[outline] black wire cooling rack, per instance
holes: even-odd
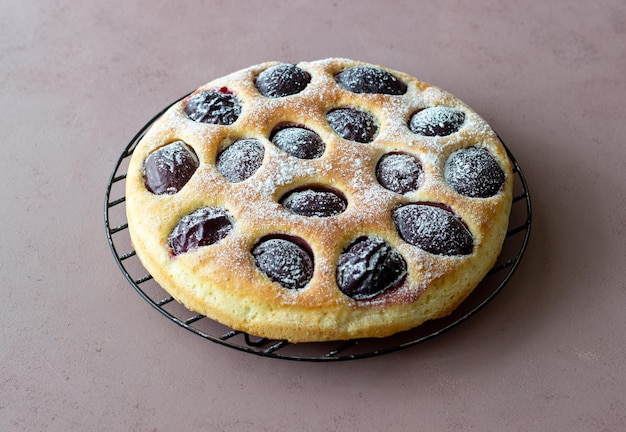
[[[531,202],[527,184],[521,169],[512,154],[507,150],[514,166],[515,188],[508,232],[499,258],[495,266],[466,300],[448,317],[428,322],[414,329],[385,338],[361,339],[346,341],[292,344],[286,341],[259,338],[226,327],[204,316],[190,311],[176,301],[156,283],[141,264],[131,244],[125,210],[125,182],[128,163],[136,146],[148,129],[175,101],[152,118],[135,136],[123,151],[111,175],[106,191],[104,214],[107,238],[117,264],[132,287],[153,307],[169,319],[188,330],[204,338],[222,345],[256,355],[283,359],[305,361],[327,361],[350,360],[381,355],[410,347],[439,335],[461,323],[481,309],[501,291],[518,267],[527,245],[531,227]]]

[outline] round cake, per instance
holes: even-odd
[[[165,290],[188,308],[237,330],[261,337],[305,342],[388,336],[449,314],[470,294],[496,262],[506,235],[512,198],[513,172],[506,150],[491,127],[466,104],[445,91],[400,72],[357,61],[335,58],[296,64],[270,62],[253,66],[209,82],[168,109],[151,127],[133,151],[126,179],[126,208],[132,244],[144,267]]]

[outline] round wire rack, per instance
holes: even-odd
[[[326,361],[351,360],[376,356],[408,348],[438,336],[460,324],[480,310],[495,297],[508,282],[520,263],[530,236],[532,214],[530,197],[526,180],[518,163],[507,148],[508,154],[513,164],[515,183],[509,227],[498,261],[485,278],[465,301],[450,316],[428,322],[414,329],[383,338],[359,339],[347,341],[304,343],[293,344],[283,340],[272,340],[253,336],[227,327],[185,308],[157,284],[141,264],[131,244],[126,217],[125,200],[125,182],[128,163],[136,146],[153,123],[177,100],[155,115],[133,138],[121,154],[108,182],[105,195],[104,218],[108,243],[120,270],[137,293],[155,309],[172,321],[186,329],[206,339],[224,346],[256,355],[289,360],[322,362]]]

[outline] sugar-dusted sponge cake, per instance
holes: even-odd
[[[143,265],[160,285],[186,307],[235,329],[257,336],[301,342],[388,336],[451,313],[474,289],[496,262],[506,235],[512,198],[513,173],[505,148],[489,125],[471,108],[447,92],[405,74],[382,67],[351,60],[334,58],[294,65],[271,62],[250,67],[207,83],[173,106],[156,121],[135,148],[127,173],[126,207],[131,241]]]

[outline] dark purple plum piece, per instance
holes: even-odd
[[[383,156],[378,163],[376,173],[378,181],[385,188],[399,194],[404,194],[416,190],[420,187],[422,179],[423,171],[422,165],[417,158],[411,155],[403,153],[391,153]]]
[[[411,118],[409,125],[410,130],[417,134],[431,137],[434,136],[446,136],[456,132],[461,128],[465,120],[465,113],[458,109],[440,106],[436,106],[421,110],[415,113]]]
[[[160,148],[150,154],[144,162],[143,171],[144,182],[148,190],[153,193],[159,195],[172,195],[180,191],[187,183],[191,178],[199,166],[199,161],[197,156],[192,148],[181,141],[176,141]]]
[[[234,123],[241,113],[241,106],[236,96],[228,91],[220,89],[220,91],[207,91],[199,92],[191,96],[187,101],[185,105],[185,111],[189,118],[197,122],[221,125],[230,125]]]
[[[341,254],[337,268],[337,282],[341,291],[354,300],[365,300],[373,298],[398,285],[405,277],[407,273],[407,265],[402,255],[382,239],[367,237],[360,237]]]
[[[433,254],[450,256],[471,254],[473,249],[473,237],[462,221],[451,212],[435,205],[419,204],[409,204],[394,210],[393,217],[396,228],[403,240],[428,252]]]
[[[307,250],[296,242],[288,239],[280,238],[271,238],[260,241],[253,249],[252,254],[258,268],[268,277],[273,281],[288,289],[299,289],[304,288],[313,276],[314,264],[312,254]]]
[[[281,129],[272,134],[271,141],[280,149],[300,159],[315,159],[321,157],[325,150],[325,144],[322,139],[317,133],[305,128],[293,126],[289,126]]]
[[[303,216],[312,217],[329,217],[337,215],[345,211],[347,204],[346,200],[336,192],[326,189],[310,188],[293,191],[289,193],[281,200],[281,204],[288,210],[293,213]]]
[[[389,72],[373,66],[357,66],[344,70],[335,76],[337,83],[345,89],[355,93],[376,93],[394,95],[401,95],[406,93],[407,89],[407,85],[402,81]]]
[[[230,182],[237,183],[245,180],[254,174],[262,164],[264,156],[264,148],[260,141],[256,139],[243,139],[235,142],[223,150],[218,156],[216,166],[219,172]]]
[[[270,98],[278,98],[296,94],[304,90],[311,80],[310,74],[293,64],[281,64],[267,69],[260,73],[256,80],[255,84],[259,92],[263,95]]]
[[[374,118],[369,113],[348,107],[340,108],[334,109],[327,113],[327,121],[334,131],[341,137],[345,139],[362,143],[372,142],[378,131],[378,127]]]
[[[474,198],[486,198],[497,194],[501,189],[505,180],[505,176],[504,172],[492,155],[485,150],[474,147],[455,151],[448,159],[445,165],[444,172],[445,179],[452,188],[460,194]]]
[[[203,207],[183,217],[176,226],[168,238],[168,244],[173,254],[178,255],[183,254],[203,246],[207,246],[216,243],[227,236],[231,231],[233,227],[233,220],[229,213],[223,209],[215,207]]]

